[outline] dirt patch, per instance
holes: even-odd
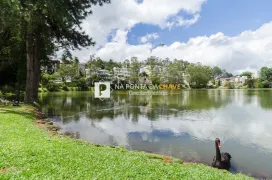
[[[6,168],[2,168],[0,171],[0,173],[5,174],[7,173],[7,169]]]
[[[63,135],[68,136],[75,139],[79,139],[80,137],[80,136],[79,132],[75,132],[77,133],[67,131],[67,132],[62,133]]]
[[[37,110],[34,110],[35,116],[39,119],[41,120],[46,118],[46,115],[43,113]]]
[[[192,165],[196,163],[188,162],[183,162],[184,165]]]
[[[57,131],[61,128],[59,126],[53,125],[53,122],[45,119],[41,119],[34,121],[34,124],[43,130],[47,131],[49,135],[53,135],[52,136],[59,134],[58,133]]]
[[[164,156],[163,158],[163,162],[168,163],[172,163],[173,162],[173,158],[168,156]]]

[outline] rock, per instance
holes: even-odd
[[[51,121],[50,121],[45,124],[52,125],[53,125],[53,122]]]

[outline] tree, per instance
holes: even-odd
[[[212,72],[213,78],[215,78],[223,73],[222,69],[221,69],[217,66],[216,66],[212,68]]]
[[[67,80],[70,79],[74,79],[72,78],[76,77],[77,73],[77,66],[74,64],[63,64],[58,68],[57,72],[60,77],[61,77],[63,82],[66,83]]]
[[[245,84],[245,86],[246,84],[248,88],[254,88],[255,84],[255,80],[253,79],[246,79]]]
[[[18,10],[16,6],[13,6],[17,3],[6,0],[2,0],[0,3],[0,45],[0,77],[6,77],[1,79],[0,83],[0,87],[4,85],[10,86],[14,90],[16,89],[17,96],[16,98],[19,102],[20,92],[21,88],[24,88],[25,81],[26,67],[26,50],[24,41],[25,37],[23,36],[25,29],[24,25],[20,21],[20,15],[13,16]],[[13,28],[14,24],[21,25],[20,28]]]
[[[129,68],[130,64],[130,62],[127,58],[123,63],[123,66],[127,68]]]
[[[251,77],[252,79],[252,72],[246,71],[242,73],[241,72],[240,76],[248,76],[246,77],[250,79]]]
[[[137,57],[132,57],[130,63],[130,79],[133,83],[137,83],[139,79],[140,76],[139,75],[141,65],[140,62],[139,62]]]
[[[264,67],[262,67],[259,73],[259,79],[261,83],[264,88],[267,88],[271,87],[272,81],[272,68]]]
[[[233,75],[234,74],[227,72],[224,68],[222,71],[222,75],[228,77],[232,77]]]
[[[190,77],[189,78],[189,83],[198,88],[201,87],[206,87],[206,86],[208,82],[212,77],[212,71],[210,67],[208,66],[204,66],[200,64],[190,64],[187,69],[187,71]]]
[[[168,77],[168,82],[171,83],[181,83],[179,84],[183,83],[185,71],[185,67],[183,61],[181,60],[174,60],[174,62],[173,62],[167,67]]]
[[[24,0],[16,1],[2,0],[0,4],[1,10],[2,10],[1,15],[3,14],[7,12],[9,18],[3,17],[1,16],[1,28],[11,27],[13,31],[12,32],[15,37],[19,33],[14,30],[19,29],[24,29],[25,30],[21,37],[25,37],[27,68],[25,103],[29,103],[32,104],[38,98],[38,88],[40,76],[40,63],[43,55],[49,55],[48,52],[44,54],[49,46],[50,47],[57,46],[66,50],[73,49],[77,49],[95,44],[89,36],[83,31],[81,26],[82,22],[88,15],[92,13],[91,8],[94,5],[102,5],[105,3],[110,3],[110,0],[77,0],[79,1],[69,0],[58,1],[50,0],[35,0],[37,1]],[[15,21],[8,22],[12,19]]]
[[[96,68],[101,69],[105,69],[106,63],[98,57],[97,56],[95,63],[94,63],[96,67]]]

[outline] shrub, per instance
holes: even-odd
[[[263,81],[262,82],[262,87],[265,88],[270,88],[271,87],[271,83],[267,80]]]
[[[84,91],[89,89],[87,84],[87,80],[85,78],[81,78],[77,80],[76,83],[77,86],[79,91]]]
[[[69,91],[68,87],[65,85],[63,85],[62,90],[67,91]]]
[[[51,92],[54,91],[59,91],[60,89],[60,85],[55,82],[54,80],[50,80],[47,84],[46,89],[47,87],[47,90]]]
[[[14,89],[11,87],[7,85],[6,85],[2,87],[1,90],[3,94],[10,93],[14,92]]]
[[[227,81],[224,85],[224,87],[227,87],[229,89],[234,89],[235,88],[233,83]]]
[[[233,83],[229,83],[228,85],[228,89],[234,89],[235,88]]]

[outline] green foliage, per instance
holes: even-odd
[[[272,68],[264,67],[262,67],[259,73],[259,77],[261,84],[262,87],[265,88],[270,88],[272,84]]]
[[[224,87],[228,88],[229,89],[234,89],[235,87],[233,83],[228,81],[226,81],[224,85]]]
[[[140,76],[139,75],[140,70],[141,66],[141,64],[138,60],[137,57],[133,57],[131,58],[130,67],[130,79],[133,83],[137,83],[139,79]]]
[[[253,79],[246,79],[245,84],[243,84],[249,88],[254,88],[255,86],[255,80]]]
[[[168,83],[177,83],[182,84],[184,79],[183,75],[185,72],[185,66],[182,60],[174,60],[172,64],[171,62],[167,68],[168,74]]]
[[[56,79],[56,75],[55,74],[51,75],[43,73],[42,72],[40,83],[41,81],[42,86],[46,87],[50,81],[52,81]]]
[[[67,52],[72,49],[77,49],[96,44],[82,29],[82,23],[85,18],[92,13],[91,7],[98,4],[101,6],[105,3],[110,3],[110,0],[82,0],[76,1],[72,0],[54,1],[38,0],[34,1],[28,0],[15,1],[3,0],[0,3],[0,28],[1,44],[2,42],[2,34],[4,40],[6,42],[12,39],[19,43],[8,42],[3,50],[4,45],[0,44],[1,50],[7,57],[3,58],[5,61],[13,59],[12,57],[18,55],[19,62],[23,60],[29,64],[27,68],[26,90],[25,103],[32,103],[38,98],[38,89],[40,74],[39,70],[42,63],[48,59],[48,55],[52,55],[54,51],[56,51],[59,46]],[[18,78],[26,76],[17,75],[18,88],[20,88],[20,82],[23,82]],[[16,48],[11,48],[13,44],[18,45]],[[19,70],[24,66],[21,64]],[[6,35],[8,31],[9,36]],[[5,32],[4,35],[1,33]]]
[[[265,80],[261,82],[262,89],[263,88],[270,88],[271,86],[271,82],[267,80]]]
[[[43,88],[45,88],[49,91],[51,92],[55,91],[59,91],[61,89],[61,85],[56,83],[55,80],[57,75],[55,74],[51,75],[43,73],[41,77],[41,81],[40,81]]]
[[[62,88],[62,90],[67,91],[69,91],[69,88],[65,85],[63,85]]]
[[[221,69],[217,66],[216,66],[212,68],[212,74],[214,78],[217,76],[222,75],[223,74],[223,70]]]
[[[14,92],[14,88],[8,85],[4,85],[1,89],[1,91],[3,94],[10,93]]]
[[[210,67],[209,66],[205,66],[200,64],[190,64],[187,69],[188,74],[190,75],[189,80],[190,84],[195,87],[197,88],[206,87],[207,84],[212,77],[212,71]]]
[[[248,78],[252,78],[252,72],[247,71],[242,73],[241,72],[240,76],[247,76]]]
[[[56,83],[54,80],[50,80],[46,86],[44,87],[46,87],[48,91],[52,92],[56,91],[60,91],[61,87],[61,85]]]
[[[229,82],[228,87],[227,85],[228,89],[234,89],[235,87],[233,83]]]
[[[64,83],[66,83],[67,80],[70,79],[74,78],[77,74],[77,68],[78,70],[77,64],[76,64],[70,63],[72,64],[63,64],[59,67],[57,71],[59,76],[60,76]]]
[[[156,85],[155,84],[157,85],[161,83],[161,80],[162,74],[157,72],[152,71],[150,77],[149,77],[152,82],[152,84]]]
[[[87,83],[87,82],[86,78],[81,77],[77,77],[74,82],[75,82],[76,86],[76,88],[77,86],[79,91],[84,91],[89,90]]]

